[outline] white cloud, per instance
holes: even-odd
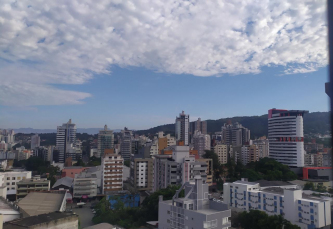
[[[0,6],[0,104],[51,105],[80,103],[91,95],[87,93],[59,90],[51,84],[81,84],[87,82],[95,74],[110,73],[109,70],[114,64],[122,67],[131,66],[141,66],[161,72],[180,74],[184,73],[199,76],[205,76],[229,74],[258,73],[263,66],[276,65],[285,66],[285,74],[310,72],[327,65],[327,46],[326,5],[324,0],[315,1],[295,0],[284,1],[252,0],[199,1],[167,0],[101,0],[97,1],[89,0],[68,0],[47,1],[33,0],[28,1],[2,0]]]

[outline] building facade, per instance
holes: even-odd
[[[98,191],[97,190],[97,178],[95,174],[88,173],[84,171],[79,174],[75,175],[74,181],[73,184],[73,198],[81,198],[85,196],[91,198],[97,196]]]
[[[21,199],[25,197],[29,192],[40,191],[49,191],[50,189],[50,180],[37,178],[33,178],[31,179],[24,179],[16,183],[17,187],[17,191],[16,196],[17,199]]]
[[[136,190],[141,191],[152,191],[154,186],[153,175],[154,170],[153,169],[153,159],[149,157],[145,157],[142,155],[132,155],[130,167],[130,179],[133,186]]]
[[[36,135],[31,136],[31,148],[32,150],[35,149],[35,148],[40,146],[40,137],[37,133]]]
[[[214,146],[214,153],[217,154],[220,164],[227,164],[228,160],[228,157],[229,149],[228,145],[224,144],[219,144]]]
[[[102,193],[105,194],[123,190],[123,168],[124,160],[121,155],[116,154],[112,153],[105,153],[103,158],[102,159],[102,167],[103,171],[102,176]]]
[[[231,124],[233,123],[225,123],[223,127],[222,125],[221,131],[222,137],[222,143],[229,145],[240,146],[250,141],[250,130],[244,127],[240,124],[236,122],[237,123]]]
[[[257,139],[259,140],[254,140],[253,139],[252,144],[257,146],[259,153],[259,158],[262,158],[269,157],[269,140],[267,139],[263,139],[265,140]]]
[[[121,136],[120,151],[121,155],[124,160],[130,160],[131,153],[132,149],[132,131],[131,131],[126,128],[123,128],[125,129],[121,131]]]
[[[172,228],[177,229],[191,229],[214,228],[219,229],[231,227],[231,222],[228,217],[231,217],[231,211],[227,205],[219,201],[210,200],[208,193],[208,185],[204,183],[200,177],[196,177],[194,183],[187,182],[178,190],[172,200],[163,201],[163,196],[159,196],[159,208],[158,215],[159,213],[158,229],[168,229]],[[179,194],[182,189],[185,189],[185,198],[179,198]]]
[[[107,149],[113,149],[114,145],[114,135],[112,130],[108,130],[107,125],[105,125],[104,128],[104,130],[100,130],[98,136],[98,153],[97,157],[99,157],[103,158],[104,154],[104,150]]]
[[[7,195],[13,195],[17,193],[17,186],[16,184],[22,180],[29,179],[31,179],[32,175],[32,172],[30,171],[26,171],[16,172],[13,171],[9,172],[5,172],[1,174],[4,174],[4,178],[5,184],[7,188]]]
[[[249,182],[243,179],[232,183],[225,183],[223,189],[223,202],[231,207],[242,211],[257,210],[263,211],[269,215],[282,215],[287,220],[294,224],[298,225],[301,229],[316,228],[321,228],[331,224],[331,214],[330,201],[304,194],[301,190],[289,188],[271,187],[261,188],[258,182]]]
[[[259,151],[257,145],[246,145],[241,148],[241,162],[244,166],[245,165],[251,162],[259,161]]]
[[[185,114],[183,110],[182,113],[179,114],[179,117],[176,117],[175,126],[175,137],[177,142],[179,141],[183,141],[184,143],[184,145],[189,145],[189,115]]]
[[[65,158],[67,158],[66,154],[69,148],[73,147],[76,141],[76,124],[72,124],[71,118],[69,121],[61,126],[58,126],[57,128],[56,147],[56,148],[59,152],[58,159],[57,157],[58,162],[63,163],[65,162]]]
[[[304,144],[303,121],[303,117],[305,113],[308,113],[308,111],[296,110],[284,110],[272,109],[268,111],[268,129],[269,151],[269,157],[274,159],[277,161],[290,167],[304,167]]]

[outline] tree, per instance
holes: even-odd
[[[73,165],[76,166],[85,166],[85,164],[82,159],[80,159]]]
[[[306,182],[303,188],[303,190],[314,190],[315,188],[314,189],[314,184],[311,182]]]
[[[125,166],[130,167],[130,160],[125,160],[124,163]]]
[[[33,156],[26,160],[25,166],[28,171],[38,171],[39,168],[47,165],[46,164],[46,163],[42,158]]]
[[[318,184],[316,190],[318,192],[327,192],[327,187],[322,184]]]

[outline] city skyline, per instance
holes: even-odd
[[[324,1],[312,2],[246,2],[242,1],[225,4],[201,2],[193,2],[174,4],[170,2],[123,2],[115,4],[100,3],[97,7],[94,1],[53,3],[47,5],[34,2],[16,4],[5,1],[0,11],[4,18],[4,25],[1,31],[3,38],[0,50],[0,123],[2,128],[32,127],[37,128],[53,128],[71,117],[81,128],[103,127],[106,123],[113,129],[122,129],[125,125],[133,129],[143,129],[167,123],[172,123],[174,114],[184,110],[195,119],[200,117],[204,120],[240,116],[262,115],[274,107],[286,109],[302,109],[311,111],[328,111],[328,97],[324,91],[324,83],[328,81],[327,54],[327,30]],[[114,16],[106,12],[118,12]],[[89,22],[84,18],[93,18]]]

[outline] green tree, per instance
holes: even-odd
[[[306,182],[303,188],[303,190],[314,190],[315,188],[313,183],[311,182]]]
[[[42,158],[33,156],[26,160],[25,166],[28,171],[38,171],[39,168],[47,165],[47,164]]]
[[[327,192],[327,187],[322,184],[318,184],[316,188],[316,191],[321,192]]]
[[[125,166],[130,167],[130,160],[125,160],[124,163]]]
[[[85,164],[82,159],[80,159],[73,165],[76,166],[85,166]]]

